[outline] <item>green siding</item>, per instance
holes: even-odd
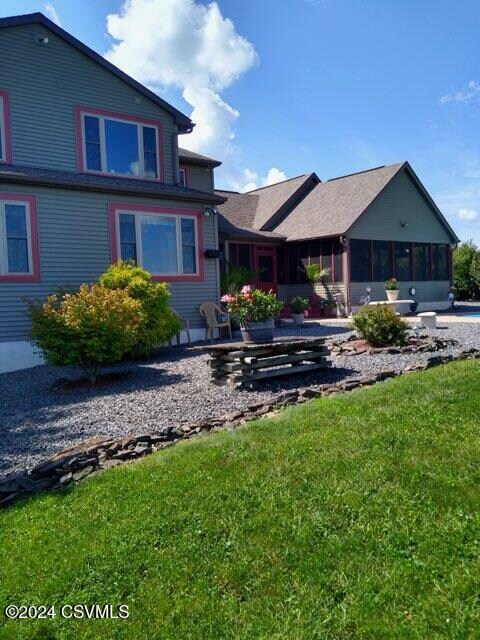
[[[377,199],[367,210],[352,226],[347,234],[350,238],[380,240],[410,241],[440,243],[447,243],[452,242],[445,228],[406,172],[402,171],[391,182]],[[400,226],[400,222],[407,223],[405,227]]]
[[[14,164],[77,171],[74,118],[74,106],[78,104],[143,117],[156,119],[162,121],[164,156],[164,174],[166,183],[174,183],[176,177],[174,163],[176,132],[173,116],[57,36],[38,24],[1,29],[0,34],[0,89],[8,90],[10,97],[13,155]],[[34,38],[41,34],[48,35],[49,41],[48,45],[39,45]]]

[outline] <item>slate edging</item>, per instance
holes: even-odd
[[[231,429],[261,417],[271,417],[284,407],[302,403],[314,398],[349,392],[355,389],[372,385],[390,378],[426,369],[456,360],[480,359],[480,349],[471,348],[456,355],[438,355],[430,357],[427,361],[413,364],[400,371],[386,370],[379,373],[335,383],[317,385],[298,391],[287,391],[265,402],[250,405],[244,410],[237,411],[204,421],[176,427],[170,426],[162,428],[159,432],[118,438],[96,437],[56,453],[31,469],[7,477],[0,481],[0,507],[6,507],[21,498],[30,496],[46,490],[53,490],[76,483],[102,470],[132,461],[181,441],[194,437],[205,432]]]

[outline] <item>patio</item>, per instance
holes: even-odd
[[[400,370],[412,363],[428,358],[430,354],[364,354],[352,357],[332,356],[332,367],[303,376],[267,381],[254,391],[211,385],[207,354],[196,348],[175,347],[164,350],[150,360],[139,362],[125,362],[108,370],[117,373],[130,372],[130,376],[122,378],[108,386],[63,392],[51,388],[60,378],[78,375],[77,371],[44,366],[0,375],[0,476],[31,466],[57,451],[95,436],[118,436],[154,432],[164,426],[183,424],[214,417],[268,400],[271,396],[284,390],[303,389],[315,384],[335,382],[389,369]],[[441,320],[437,331],[440,336],[456,339],[459,346],[451,346],[437,354],[444,355],[480,345],[480,323],[448,322]],[[351,334],[345,321],[308,322],[301,328],[287,326],[277,330],[276,336],[346,338]]]

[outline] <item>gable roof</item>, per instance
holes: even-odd
[[[278,230],[273,228],[276,220],[287,213],[319,180],[315,173],[298,176],[285,181],[244,193],[232,192],[219,190],[215,192],[228,199],[220,208],[221,214],[233,225],[240,228],[258,231],[274,232],[283,235]]]
[[[0,164],[0,182],[6,182],[18,184],[34,184],[50,187],[87,190],[97,192],[118,193],[149,197],[159,197],[192,202],[213,203],[219,204],[224,202],[224,198],[216,194],[170,184],[161,183],[156,181],[140,179],[77,173],[68,171],[45,168]]]
[[[56,24],[40,12],[36,13],[0,18],[0,29],[4,28],[34,24],[39,24],[46,28],[101,66],[128,84],[143,95],[173,116],[179,128],[179,132],[186,133],[190,132],[195,125],[189,118],[150,90],[101,56],[93,50]]]
[[[178,151],[179,156],[179,160],[186,164],[191,164],[205,166],[217,167],[223,164],[219,161],[214,159],[191,151],[183,148],[179,148]]]
[[[288,240],[304,240],[317,237],[344,235],[358,219],[380,195],[397,174],[404,170],[409,174],[439,220],[446,228],[453,242],[458,242],[458,238],[453,230],[407,162],[402,162],[332,179],[317,185],[274,230],[286,236]]]

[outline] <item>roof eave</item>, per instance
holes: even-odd
[[[187,116],[168,103],[146,87],[121,70],[62,28],[57,25],[43,14],[39,12],[34,13],[0,18],[0,29],[31,24],[40,24],[51,31],[90,58],[121,79],[151,100],[156,104],[170,113],[174,118],[180,132],[187,133],[192,131],[195,125]]]
[[[12,173],[0,173],[0,182],[5,182],[17,184],[31,184],[62,189],[69,189],[81,191],[89,191],[107,193],[121,193],[127,195],[131,195],[154,198],[163,198],[182,201],[222,204],[225,199],[213,193],[201,192],[193,192],[181,193],[174,191],[169,191],[155,192],[134,187],[129,185],[127,186],[116,185],[79,183],[67,180],[59,181],[53,178],[49,178],[40,176],[29,176]]]

